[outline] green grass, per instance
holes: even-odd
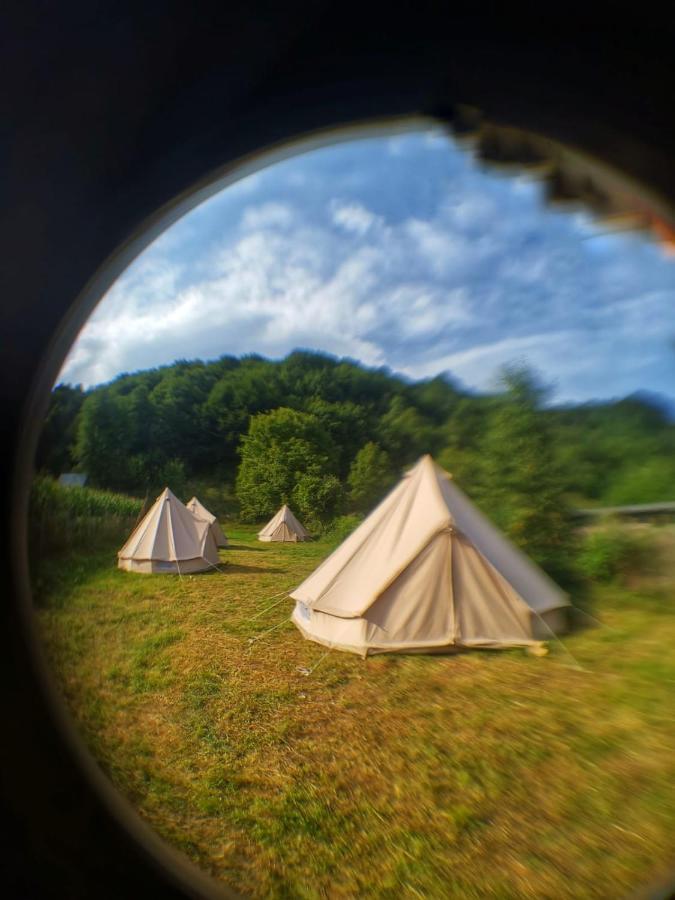
[[[376,656],[365,660],[306,642],[287,620],[293,603],[286,600],[253,619],[277,600],[272,596],[297,584],[331,549],[328,542],[281,546],[256,542],[254,527],[229,526],[230,548],[221,552],[225,572],[185,577],[135,575],[115,569],[115,546],[44,562],[35,573],[40,624],[49,656],[75,720],[102,766],[153,827],[207,870],[244,894],[262,897],[614,898],[645,884],[675,860],[675,528],[650,529],[659,560],[648,574],[591,590],[592,612],[605,624],[571,634],[564,642],[581,668],[555,643],[547,657],[535,658],[522,651],[478,651],[449,656]]]

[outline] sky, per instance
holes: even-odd
[[[257,171],[209,199],[169,228],[132,263],[103,298],[74,344],[57,381],[88,387],[111,380],[116,375],[187,359],[256,353],[278,359],[297,348],[319,350],[419,379],[447,372],[457,384],[479,392],[494,389],[498,368],[508,362],[527,363],[552,387],[554,403],[616,398],[641,390],[657,392],[675,402],[675,260],[644,236],[625,233],[607,236],[584,212],[555,210],[544,203],[541,183],[525,175],[505,175],[486,168],[438,129],[415,133],[362,139],[304,153]]]

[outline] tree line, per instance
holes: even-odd
[[[145,496],[169,484],[177,490],[188,479],[227,483],[235,489],[243,519],[257,520],[274,512],[282,502],[288,502],[316,529],[342,513],[367,511],[418,456],[430,452],[495,521],[551,570],[565,540],[570,505],[635,503],[675,499],[675,426],[653,398],[637,395],[617,401],[553,407],[537,374],[519,365],[502,369],[500,388],[490,395],[464,391],[447,375],[413,382],[382,368],[368,368],[354,361],[298,350],[279,362],[256,356],[225,356],[213,362],[179,361],[170,366],[120,376],[109,383],[89,390],[63,384],[54,388],[38,451],[37,468],[55,475],[73,469],[86,471],[93,486]]]

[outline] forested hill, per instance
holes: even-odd
[[[505,377],[503,393],[491,395],[468,394],[444,376],[412,383],[384,369],[370,369],[352,361],[309,352],[294,352],[282,361],[271,361],[258,356],[224,357],[214,362],[180,361],[166,367],[122,375],[110,383],[88,390],[61,384],[54,391],[38,454],[37,467],[55,474],[75,468],[87,472],[93,485],[138,494],[192,477],[235,483],[240,462],[239,446],[254,417],[282,408],[304,415],[286,418],[269,440],[289,444],[299,429],[314,429],[324,442],[324,473],[346,486],[358,452],[368,444],[376,444],[394,473],[429,451],[469,489],[481,470],[495,462],[500,441],[514,438],[498,432],[505,427],[501,412],[525,404],[531,408],[528,428],[541,429],[566,492],[573,500],[617,504],[675,499],[675,427],[659,404],[639,394],[617,402],[546,408],[536,376],[522,369]],[[510,453],[518,455],[517,439]]]

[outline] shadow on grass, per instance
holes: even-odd
[[[221,562],[220,571],[224,574],[234,573],[245,574],[288,574],[285,569],[271,566],[249,566],[227,562]]]
[[[80,588],[84,584],[117,570],[117,560],[115,554],[107,546],[100,547],[95,542],[86,550],[64,550],[41,555],[31,552],[30,565],[30,574],[31,590],[35,607],[40,608],[50,604],[55,597],[60,603],[73,591]]]
[[[223,548],[227,551],[237,551],[235,552],[243,551],[264,552],[265,548],[263,547],[253,546],[228,542],[227,548]]]

